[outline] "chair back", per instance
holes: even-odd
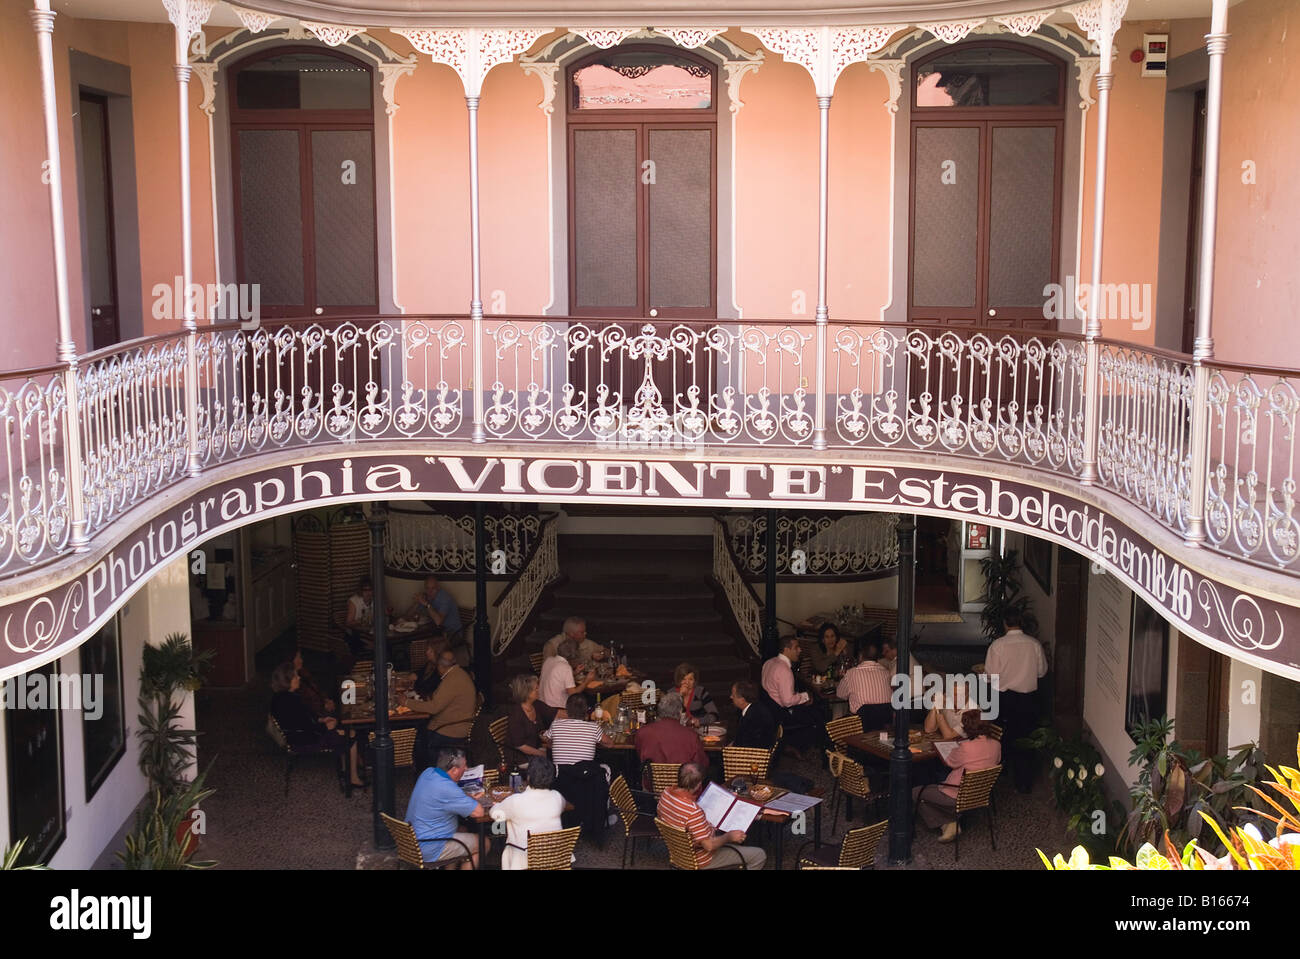
[[[530,663],[534,672],[540,675],[542,666],[544,659],[544,654],[540,652],[529,654]]]
[[[418,673],[422,671],[427,663],[427,640],[414,640],[409,645],[409,654],[411,670]]]
[[[385,813],[380,813],[381,817],[396,845],[400,861],[410,864],[422,869],[425,865],[420,847],[413,828],[410,823],[396,818]]]
[[[368,673],[373,671],[374,664],[374,660],[358,660],[353,663],[351,670],[352,674],[363,673]]]
[[[849,830],[841,843],[838,865],[845,868],[864,869],[873,866],[877,849],[888,826],[888,819],[875,824]]]
[[[414,727],[405,727],[391,730],[390,734],[394,749],[394,768],[405,768],[413,766],[413,750],[418,729]],[[373,746],[375,739],[375,734],[372,730],[369,735],[368,741]]]
[[[1004,732],[1003,727],[995,724],[988,723],[985,728],[989,736],[995,740],[1001,742]]]
[[[489,725],[489,733],[498,750],[501,764],[506,764],[506,760],[505,741],[508,729],[509,716],[504,716],[492,721]]]
[[[1002,770],[1001,764],[986,769],[975,771],[967,769],[963,771],[963,776],[959,786],[955,812],[961,813],[969,810],[988,807],[992,790]]]
[[[849,795],[865,799],[871,795],[869,782],[862,765],[840,752],[832,750],[826,752],[830,772],[837,781],[838,787]]]
[[[764,748],[727,746],[722,749],[724,780],[729,781],[734,778],[740,776],[762,779],[768,775],[771,751]]]
[[[484,768],[483,785],[485,790],[489,790],[498,784],[500,777],[500,773],[498,769],[492,768]]]
[[[669,763],[650,763],[653,793],[657,796],[661,795],[665,790],[676,786],[681,764]]]
[[[685,827],[672,826],[657,817],[653,820],[665,844],[668,848],[671,866],[676,869],[695,871],[699,868],[696,861],[694,850],[694,845]]]
[[[795,666],[796,671],[806,680],[809,680],[813,674],[811,652],[812,648],[819,644],[819,640],[815,638],[811,639],[804,638],[800,638],[799,642],[801,651],[799,662]]]
[[[576,826],[568,829],[539,833],[529,833],[527,840],[527,870],[571,870],[572,866],[573,851],[579,838],[581,827]]]
[[[624,776],[620,773],[611,781],[609,791],[610,797],[624,825],[625,833],[629,832],[639,816],[639,812],[629,786]]]
[[[829,721],[825,725],[827,735],[837,750],[843,750],[848,738],[854,735],[861,735],[864,731],[860,717],[854,713]]]
[[[291,751],[289,744],[281,726],[272,714],[268,714],[266,730],[269,736],[280,750],[287,752]]]
[[[641,708],[645,708],[642,698],[644,692],[640,690],[630,692],[625,689],[621,694],[620,704],[631,712]]]

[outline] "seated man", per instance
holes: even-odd
[[[859,716],[865,731],[886,729],[893,720],[893,710],[891,705],[892,687],[892,676],[876,659],[877,651],[869,644],[864,650],[861,660],[852,668],[848,670],[837,686],[837,696],[848,701],[849,710]]]
[[[794,664],[798,662],[801,652],[801,645],[797,637],[789,636],[784,639],[781,653],[762,664],[761,686],[770,701],[778,722],[784,725],[786,738],[792,745],[800,748],[820,744],[823,738],[821,709],[812,703],[809,692],[795,692]]]
[[[605,647],[587,638],[587,628],[585,619],[577,616],[571,616],[564,621],[561,633],[555,635],[545,643],[542,650],[544,659],[556,655],[560,644],[567,638],[572,640],[577,644],[576,665],[589,665],[593,662],[602,660],[609,654]]]
[[[963,741],[942,760],[952,770],[943,784],[922,785],[913,788],[913,799],[920,817],[930,829],[943,828],[938,841],[945,843],[953,841],[957,836],[956,805],[959,786],[966,771],[974,772],[998,765],[1001,760],[1001,743],[990,734],[992,725],[982,720],[978,709],[971,709],[962,715],[962,725],[970,738]]]
[[[566,825],[581,824],[584,835],[602,842],[607,822],[610,772],[608,767],[595,761],[597,746],[612,744],[598,722],[589,721],[586,700],[582,694],[576,693],[569,697],[565,705],[566,717],[553,720],[549,732],[552,758],[557,768],[555,788],[574,806],[573,812],[566,815]]]
[[[660,697],[657,720],[638,729],[635,736],[635,747],[641,763],[695,763],[706,769],[708,765],[708,759],[699,735],[692,728],[681,724],[684,705],[681,695],[675,689]]]
[[[569,697],[589,687],[594,689],[600,685],[599,679],[593,678],[586,683],[579,683],[575,680],[573,666],[577,662],[578,650],[578,643],[571,638],[567,638],[558,645],[556,654],[551,656],[544,661],[540,675],[539,690],[539,699],[553,709],[564,709]]]
[[[462,855],[467,848],[471,854],[471,861],[463,863],[460,868],[468,870],[477,866],[479,852],[478,837],[475,833],[458,831],[459,817],[483,815],[483,810],[477,799],[466,794],[458,784],[468,765],[464,750],[445,748],[438,751],[435,765],[425,769],[418,778],[407,807],[405,819],[412,825],[426,863]],[[446,842],[449,838],[457,840],[464,848],[456,842]]]
[[[657,817],[668,825],[685,829],[692,841],[696,865],[700,869],[735,867],[743,860],[745,869],[761,870],[766,862],[766,853],[760,848],[741,845],[746,837],[744,832],[738,830],[716,835],[696,801],[703,790],[705,779],[704,771],[698,764],[688,763],[679,768],[678,785],[665,790],[660,797],[657,810]],[[714,852],[725,847],[727,851],[715,857]]]
[[[413,700],[408,703],[413,711],[430,714],[428,724],[417,736],[414,758],[417,770],[428,766],[438,749],[448,746],[463,745],[470,732],[477,705],[477,695],[473,680],[457,663],[454,652],[445,649],[438,657],[437,669],[442,678],[429,700]]]
[[[443,635],[450,637],[459,632],[462,626],[457,605],[449,593],[440,587],[437,576],[426,576],[423,588],[414,595],[412,605],[405,614],[406,618],[422,624],[431,622],[440,629]]]
[[[880,663],[891,675],[897,672],[897,642],[893,639],[884,639],[882,645]],[[922,668],[914,654],[909,651],[909,664],[908,673],[913,674]]]
[[[740,717],[736,735],[731,745],[740,747],[763,748],[769,749],[775,744],[777,724],[768,707],[758,699],[759,695],[757,688],[753,682],[746,680],[734,683],[731,689],[731,701],[739,712]]]

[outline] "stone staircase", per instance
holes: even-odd
[[[578,614],[587,620],[589,637],[604,644],[615,642],[626,651],[630,665],[664,686],[670,685],[675,667],[686,660],[698,667],[701,684],[725,707],[731,682],[757,675],[757,660],[732,630],[722,597],[711,584],[712,540],[707,536],[654,536],[570,535],[559,539],[559,565],[566,579],[550,592],[530,634],[511,648],[508,660],[508,675],[529,669],[527,654],[538,652],[545,641],[561,631],[564,618]]]

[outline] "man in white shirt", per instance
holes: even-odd
[[[567,638],[559,644],[558,653],[546,659],[543,664],[540,677],[538,698],[553,708],[564,709],[569,696],[584,689],[583,684],[576,683],[572,663],[577,659],[577,642]],[[593,678],[589,685],[593,688],[599,685],[599,680]]]
[[[1031,734],[1039,719],[1038,696],[1038,682],[1047,672],[1046,656],[1040,641],[1022,631],[1022,612],[1015,607],[1005,610],[1003,617],[1007,632],[989,645],[985,660],[985,671],[998,694],[999,715],[995,720],[1004,726],[1004,741],[1010,744],[1010,763],[1016,788],[1020,793],[1029,793],[1032,787],[1033,775],[1032,755],[1015,746],[1018,740]]]
[[[771,705],[778,722],[784,726],[785,738],[793,745],[801,749],[809,745],[823,743],[822,714],[818,706],[812,703],[809,692],[795,692],[794,666],[801,656],[801,647],[797,636],[788,636],[783,641],[781,652],[763,664],[761,675],[761,687]]]

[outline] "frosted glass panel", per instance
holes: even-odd
[[[375,268],[375,231],[373,149],[371,131],[318,131],[311,133],[316,277],[316,302],[322,306],[377,306]]]
[[[649,188],[650,224],[650,306],[655,308],[674,307],[709,307],[712,303],[712,133],[708,130],[650,130],[649,135],[649,155],[654,165],[655,179]]]
[[[1052,281],[1052,233],[1054,202],[1056,128],[1052,127],[994,127],[991,132],[991,193],[989,271],[989,304],[994,307],[1033,307],[1043,303],[1043,288]]]
[[[636,129],[622,130],[579,130],[574,132],[574,216],[576,308],[633,308],[638,307],[637,193],[639,187]]]
[[[301,305],[304,301],[299,134],[294,130],[243,130],[238,133],[240,173],[240,216],[244,282],[259,284],[261,305]]]
[[[926,127],[915,130],[914,236],[912,304],[919,307],[973,308],[976,304],[980,129],[973,127]]]

